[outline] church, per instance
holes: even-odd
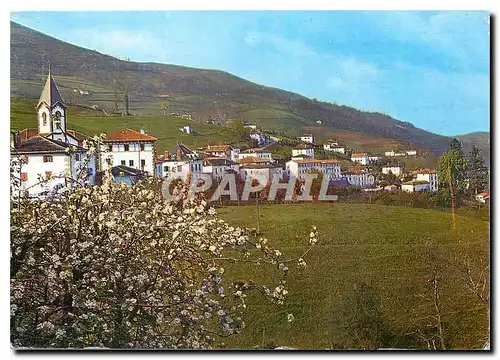
[[[97,155],[87,155],[88,150],[82,146],[86,136],[75,131],[67,129],[67,107],[49,70],[47,79],[36,108],[38,127],[25,129],[11,135],[11,157],[24,157],[24,163],[18,173],[13,175],[20,179],[21,196],[43,199],[65,187],[71,187],[75,185],[74,180],[78,172],[85,168],[88,176],[84,181],[86,185],[94,185],[97,165]]]

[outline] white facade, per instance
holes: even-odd
[[[270,184],[275,174],[278,174],[280,180],[282,179],[284,173],[283,168],[277,166],[269,165],[261,165],[257,166],[245,165],[240,168],[239,172],[241,180],[245,181],[247,177],[259,179],[266,178],[266,184]]]
[[[122,142],[107,142],[101,148],[103,152],[101,159],[101,165],[104,170],[109,163],[112,167],[120,165],[123,165],[153,174],[155,169],[154,160],[155,152],[153,142],[124,141]]]
[[[368,165],[369,163],[369,158],[368,154],[364,153],[360,154],[352,154],[351,157],[351,161],[354,162],[359,163],[363,165]]]
[[[286,163],[286,174],[290,177],[295,177],[298,179],[302,179],[312,170],[316,170],[321,172],[331,180],[341,178],[340,162],[333,160],[306,159],[300,160],[296,159],[292,159]]]
[[[203,171],[203,160],[166,160],[159,163],[158,175],[165,178],[172,179],[176,179],[187,180],[188,174],[192,175],[201,174]]]
[[[303,156],[304,155],[309,157],[314,158],[314,148],[310,147],[306,147],[308,148],[296,148],[292,149],[292,156],[295,157]]]
[[[240,149],[238,148],[232,148],[230,151],[230,159],[235,162],[239,161]]]
[[[395,175],[398,176],[402,174],[402,168],[399,166],[384,166],[386,167],[382,167],[382,173],[385,174],[389,174],[389,172],[390,172]]]
[[[414,182],[410,182],[401,184],[401,190],[405,192],[411,192],[409,193],[416,192],[425,191],[429,191],[429,184],[428,182],[420,181],[412,181]]]
[[[390,157],[396,156],[395,155],[395,151],[393,150],[389,150],[391,151],[386,151],[385,154],[385,156]]]
[[[185,126],[179,129],[183,132],[188,134],[192,134],[193,133],[193,129],[190,125],[186,125],[188,126]]]
[[[360,187],[370,187],[374,185],[375,185],[375,179],[373,175],[368,173],[360,172],[358,173],[346,173],[345,176],[349,184],[353,186]]]
[[[375,162],[381,159],[380,158],[379,156],[369,156],[368,158],[369,162]]]
[[[421,181],[427,181],[429,184],[429,191],[433,192],[437,192],[439,187],[438,174],[435,172],[429,172],[425,171],[427,172],[417,173],[416,176],[416,180]]]
[[[310,143],[314,143],[315,139],[316,138],[312,135],[308,134],[306,135],[302,135],[300,138],[301,141],[303,142]]]
[[[271,152],[267,151],[257,150],[247,150],[249,151],[240,152],[238,155],[238,160],[242,161],[242,159],[250,157],[254,157],[265,160],[269,162],[273,162],[272,156]]]
[[[211,161],[211,159],[206,159],[203,162],[203,167],[202,172],[205,174],[210,174],[216,182],[220,182],[225,174],[232,172],[238,174],[239,172],[239,165],[230,161],[226,162]]]
[[[408,150],[407,152],[406,150],[406,155],[411,156],[415,156],[417,155],[417,151],[415,150]]]
[[[273,140],[268,136],[264,134],[258,133],[251,133],[249,137],[257,142],[258,146],[262,146],[269,143],[273,142]]]
[[[27,158],[27,163],[22,165],[20,173],[14,175],[21,179],[20,189],[29,197],[43,197],[45,193],[52,191],[57,185],[71,187],[72,183],[71,179],[75,179],[80,168],[85,166],[88,176],[86,183],[90,185],[95,184],[96,166],[96,161],[95,157],[91,157],[87,162],[85,159],[86,152],[80,152],[76,153],[22,154]],[[49,180],[42,183],[41,180]]]
[[[336,143],[327,143],[323,144],[323,149],[327,151],[337,152],[338,153],[345,154],[345,147],[340,146]]]

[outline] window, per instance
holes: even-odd
[[[134,166],[134,161],[133,160],[129,160],[129,166],[132,166],[130,167]]]
[[[179,172],[183,171],[182,170],[182,165],[178,165],[177,170]]]
[[[140,145],[140,150],[143,151],[145,150],[145,145],[146,144],[142,143]]]
[[[94,175],[93,174],[93,168],[89,167],[88,169],[87,167],[87,174],[90,176]]]
[[[75,159],[76,161],[80,161],[80,154],[78,153],[75,154]]]
[[[168,172],[169,171],[169,167],[168,166],[164,166],[164,172]]]
[[[52,172],[50,171],[46,171],[45,174],[46,179],[51,179],[52,177]]]
[[[151,151],[151,144],[149,143],[147,144],[145,144],[145,150],[147,151]]]
[[[43,157],[43,161],[44,163],[49,162],[53,162],[53,156],[51,155],[44,155]]]
[[[108,151],[111,152],[113,151],[113,145],[109,145],[108,147]]]
[[[47,124],[47,116],[45,112],[43,113],[42,114],[42,120],[43,126],[46,126]]]
[[[23,171],[20,175],[21,182],[22,181],[27,181],[28,179],[28,173],[24,172]]]
[[[129,151],[129,144],[124,144],[124,151]]]
[[[125,160],[121,160],[121,165],[126,165],[126,161]]]
[[[141,167],[145,167],[145,160],[143,159],[141,159]]]

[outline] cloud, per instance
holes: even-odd
[[[303,42],[299,40],[286,38],[278,35],[259,32],[249,32],[244,36],[244,40],[248,45],[254,46],[258,44],[262,44],[269,45],[279,52],[290,54],[295,56],[308,55],[318,55],[316,51],[310,46]]]
[[[451,57],[463,67],[480,67],[484,69],[489,68],[489,15],[485,12],[450,11],[434,13],[393,11],[395,12],[382,12],[373,17],[368,13],[368,18],[372,20],[385,35],[399,42],[418,44],[429,48],[445,57]]]

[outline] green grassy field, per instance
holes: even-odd
[[[464,275],[453,258],[462,259],[466,257],[489,259],[489,223],[472,214],[458,217],[458,232],[451,233],[451,213],[439,211],[377,205],[336,203],[332,204],[301,204],[265,205],[260,208],[260,228],[273,246],[282,250],[286,259],[296,256],[306,247],[310,225],[317,225],[319,232],[319,242],[306,259],[308,266],[302,273],[293,266],[289,280],[290,299],[282,306],[264,303],[258,294],[249,295],[247,318],[247,327],[243,333],[226,341],[226,347],[249,348],[270,343],[304,349],[316,349],[341,346],[345,341],[346,331],[338,321],[346,300],[362,284],[368,285],[378,297],[384,321],[393,337],[390,347],[417,347],[423,345],[406,341],[403,335],[427,326],[429,316],[435,315],[431,298],[431,290],[426,281],[431,275],[433,264],[439,264],[443,287],[440,295],[446,347],[456,349],[478,348],[482,346],[488,333],[488,318],[486,307],[465,289]],[[256,227],[256,206],[221,207],[218,211],[222,218],[237,226]],[[228,264],[229,273],[237,279],[265,280],[253,266]],[[294,313],[295,321],[291,324],[286,321],[287,313]]]

